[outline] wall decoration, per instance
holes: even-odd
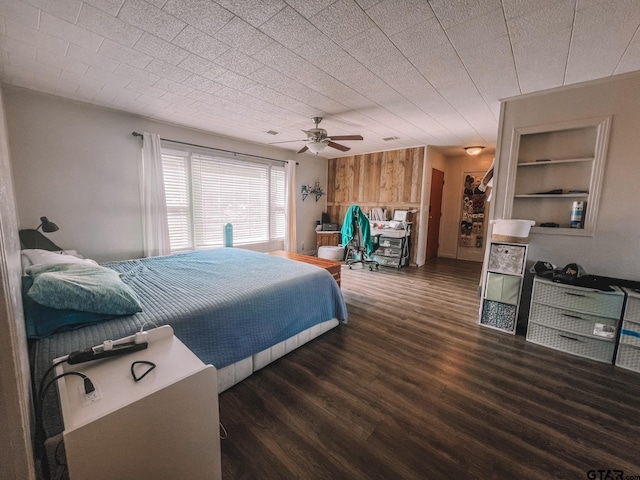
[[[485,205],[486,197],[485,193],[478,188],[480,185],[485,172],[464,172],[464,185],[462,195],[462,203],[459,240],[459,246],[466,247],[483,248],[483,236],[485,228]]]

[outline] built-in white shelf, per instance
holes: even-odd
[[[514,195],[514,198],[573,198],[587,198],[589,193],[571,193],[569,194],[524,194]]]
[[[543,160],[531,162],[526,162],[518,163],[518,167],[535,166],[545,166],[557,164],[564,164],[573,163],[590,162],[595,159],[592,157],[588,157],[586,158],[560,159],[555,159]]]

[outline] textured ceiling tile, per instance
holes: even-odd
[[[166,13],[156,7],[149,4],[142,0],[127,0],[118,14],[119,19],[139,28],[167,41],[171,41],[187,24],[173,16]]]
[[[503,37],[492,42],[482,44],[475,48],[460,52],[460,56],[466,68],[481,94],[489,102],[495,102],[500,99],[521,94],[517,79],[510,45],[507,38]]]
[[[182,82],[191,76],[191,72],[182,69],[157,59],[154,59],[145,69],[145,70],[156,74],[160,76],[171,80],[178,83]]]
[[[194,88],[203,92],[214,93],[222,89],[223,85],[210,79],[194,74],[183,82],[182,83],[183,85]]]
[[[556,6],[521,15],[512,19],[508,23],[515,63],[522,93],[527,93],[553,87],[563,83],[570,46],[574,13],[573,5],[563,2]]]
[[[359,61],[370,59],[382,55],[397,54],[397,49],[390,39],[375,26],[341,43],[341,46],[351,55]]]
[[[120,44],[109,39],[104,39],[98,50],[98,53],[116,60],[123,63],[141,68],[146,67],[151,62],[152,58],[151,56],[126,46]]]
[[[507,35],[506,23],[503,17],[500,6],[496,11],[491,11],[462,23],[445,29],[451,41],[457,50],[470,48],[482,43],[490,42],[497,38]]]
[[[112,84],[121,87],[126,87],[131,81],[127,78],[116,75],[111,72],[95,66],[89,66],[85,74],[85,77],[95,80],[97,80]]]
[[[234,89],[242,91],[255,85],[255,81],[241,75],[236,74],[235,72],[228,71],[217,77],[216,81],[224,85],[234,88]]]
[[[144,70],[135,68],[125,64],[120,64],[116,69],[114,73],[121,75],[132,80],[135,80],[141,83],[149,85],[154,85],[160,78],[159,76],[151,72]]]
[[[436,48],[441,45],[450,43],[447,36],[437,20],[433,17],[423,22],[422,22],[391,36],[391,40],[396,46],[405,56],[410,57],[420,54],[425,51]]]
[[[353,60],[353,58],[341,47],[332,40],[324,35],[314,38],[312,42],[308,42],[301,45],[295,49],[295,52],[303,58],[317,66],[322,67],[328,63],[335,61],[342,58]]]
[[[207,93],[198,89],[194,89],[192,92],[186,95],[197,103],[201,103],[206,105],[198,105],[197,108],[202,108],[208,106],[219,106],[220,102],[219,98],[209,93]]]
[[[18,70],[33,72],[36,75],[42,75],[54,78],[59,76],[61,70],[59,66],[54,64],[57,62],[50,62],[53,64],[47,64],[23,57],[9,55],[9,66],[15,67],[14,72]]]
[[[238,17],[235,17],[216,33],[215,38],[240,51],[248,55],[252,55],[264,49],[273,42],[270,38],[248,23]]]
[[[383,0],[356,0],[356,2],[359,6],[365,10],[371,8],[382,1]]]
[[[3,0],[0,4],[0,16],[34,29],[38,29],[39,9],[20,1],[12,0]]]
[[[158,98],[162,96],[167,90],[160,87],[161,86],[150,86],[133,80],[129,82],[126,88],[129,91],[136,92],[140,94],[143,94]],[[167,79],[160,79],[157,83],[157,85],[161,82]]]
[[[74,24],[80,10],[82,4],[81,0],[27,0],[25,2],[50,14],[65,20]]]
[[[261,25],[285,7],[286,3],[281,0],[216,0],[217,3],[242,18],[253,26],[257,27]]]
[[[203,59],[191,53],[187,58],[177,65],[181,68],[209,79],[213,80],[225,72],[227,72],[225,68],[212,62]]]
[[[304,17],[309,18],[316,14],[336,1],[337,0],[286,0],[288,4]]]
[[[367,9],[366,12],[375,23],[388,35],[393,35],[435,16],[427,1],[421,0],[385,0]]]
[[[194,88],[180,83],[178,83],[166,78],[162,78],[155,84],[155,88],[164,90],[168,92],[174,93],[179,95],[186,96],[195,90]]]
[[[177,105],[188,106],[193,104],[194,100],[188,97],[183,96],[175,94],[176,93],[166,92],[159,100],[165,100]]]
[[[115,17],[124,3],[125,0],[83,0],[83,2],[91,5]]]
[[[264,100],[272,104],[277,105],[290,111],[295,113],[288,117],[292,122],[296,114],[300,116],[311,117],[316,113],[314,109],[303,103],[288,96],[263,85],[256,85],[244,91],[245,93]]]
[[[578,4],[573,34],[572,47],[569,57],[565,80],[566,84],[583,81],[610,75],[614,72],[625,50],[636,33],[640,19],[640,6],[637,1],[616,1],[614,9],[610,3],[587,2]]]
[[[118,61],[75,45],[70,45],[65,56],[71,61],[75,61],[99,67],[104,70],[111,72],[119,65]]]
[[[258,69],[264,66],[262,63],[234,49],[230,49],[224,53],[215,60],[215,63],[227,69],[235,72],[238,74],[246,76]]]
[[[232,13],[210,0],[169,0],[162,8],[163,11],[174,16],[208,34],[213,36],[235,16]]]
[[[39,30],[56,38],[65,40],[71,43],[81,46],[90,50],[97,51],[103,39],[101,36],[53,16],[43,12],[41,12]]]
[[[134,49],[145,54],[162,60],[173,65],[177,65],[190,56],[189,52],[182,48],[152,35],[148,33],[144,33],[142,37],[138,40],[134,46]],[[134,65],[133,66],[143,67],[147,65]]]
[[[9,37],[0,38],[0,47],[3,51],[8,53],[12,56],[15,55],[15,56],[28,58],[32,60],[36,60],[36,49],[35,45],[30,45],[19,40],[14,39]]]
[[[288,48],[293,49],[308,41],[312,42],[314,37],[319,37],[321,34],[319,30],[304,17],[288,6],[282,10],[262,25],[260,27],[261,31],[276,41]]]
[[[355,3],[345,0],[340,0],[315,15],[310,19],[313,24],[324,33],[334,39],[337,43],[341,43],[354,36],[374,26],[372,20]]]
[[[142,35],[143,31],[96,8],[87,4],[83,4],[77,21],[77,25],[82,28],[124,44],[128,46],[133,46]]]
[[[561,32],[563,37],[566,32],[570,34],[573,26],[574,14],[573,4],[567,2],[563,2],[551,8],[537,9],[536,11],[521,15],[508,21],[509,36],[513,44],[525,48],[534,50],[547,51],[548,46],[560,51],[566,56],[568,54],[569,42],[562,42],[554,47],[549,41],[545,47],[541,48],[538,42],[543,41],[550,36],[554,37]],[[559,38],[554,38],[554,40],[559,40]]]
[[[269,67],[266,66],[251,73],[248,77],[254,80],[258,83],[275,89],[281,88],[293,80],[279,72]]]
[[[626,50],[616,69],[614,73],[616,74],[640,70],[640,35],[636,34],[632,41]]]
[[[577,0],[537,0],[533,2],[529,0],[502,0],[505,15],[508,21],[509,20],[519,16],[551,8],[558,8],[563,9],[567,7],[573,10]]]
[[[273,43],[253,57],[274,69],[291,76],[316,68],[298,55],[285,47],[277,43]]]
[[[68,58],[63,55],[53,54],[50,52],[43,52],[38,49],[35,60],[39,63],[44,64],[64,70],[70,74],[81,76],[84,75],[89,67],[89,65],[80,61],[75,61]],[[14,56],[9,53],[9,58],[13,60]]]
[[[421,53],[410,58],[412,63],[423,76],[436,88],[443,88],[450,84],[471,83],[469,76],[455,50],[450,43],[443,43],[431,49],[426,49]]]
[[[174,39],[172,43],[200,56],[212,61],[230,48],[228,46],[212,37],[207,35],[192,27],[188,26]]]
[[[428,0],[436,16],[442,24],[443,28],[447,29],[451,27],[462,23],[487,13],[492,10],[501,9],[501,0],[460,0],[456,1],[446,0]]]

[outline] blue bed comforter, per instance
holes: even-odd
[[[142,305],[142,312],[82,327],[76,330],[53,334],[34,343],[32,347],[33,378],[37,383],[53,359],[75,350],[84,349],[108,339],[116,339],[132,334],[148,321],[157,325],[171,325],[177,337],[187,345],[203,362],[221,368],[259,352],[321,322],[334,318],[347,322],[347,314],[341,291],[331,275],[326,270],[310,265],[260,253],[239,249],[227,248],[108,263],[103,265],[119,272],[123,281],[133,289]],[[47,418],[45,424],[48,436],[62,431],[62,422],[57,418]],[[47,413],[55,406],[55,393],[47,397]],[[150,322],[145,328],[153,328]]]

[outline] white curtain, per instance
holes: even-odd
[[[141,197],[143,212],[143,257],[165,255],[170,253],[170,243],[167,216],[161,154],[161,143],[159,135],[145,132],[143,138],[141,173]]]
[[[296,161],[287,161],[285,168],[285,232],[284,249],[288,252],[297,252],[296,223],[296,168]]]

